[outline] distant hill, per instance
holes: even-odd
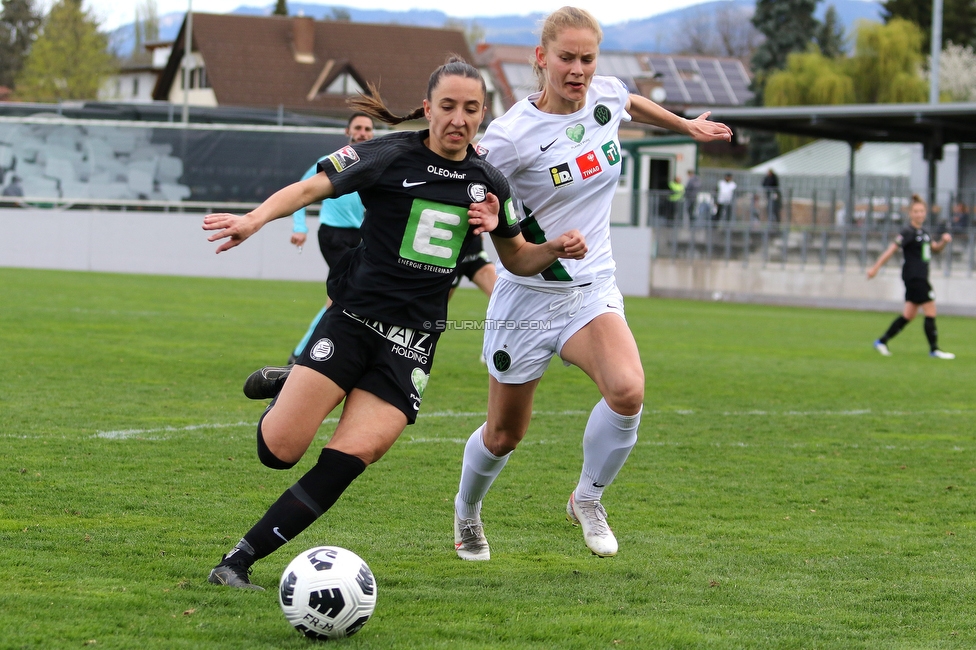
[[[353,22],[386,23],[431,27],[443,27],[448,21],[460,25],[475,24],[485,32],[485,41],[493,43],[532,45],[537,43],[537,25],[545,16],[544,12],[518,16],[478,17],[467,19],[455,19],[441,11],[429,10],[396,11],[360,9],[345,6],[295,2],[287,2],[291,15],[303,14],[320,20],[332,18],[334,8],[346,13]],[[755,0],[713,0],[648,17],[604,26],[603,49],[672,53],[680,47],[678,40],[683,26],[690,17],[713,12],[732,3],[750,12],[755,5]],[[860,0],[826,0],[818,5],[817,17],[822,19],[828,5],[834,5],[847,34],[858,19],[880,21],[880,2]],[[120,56],[128,56],[134,47],[134,24],[127,24],[116,29],[110,35],[112,46]],[[173,12],[160,17],[160,40],[174,40],[183,21],[183,12]],[[275,4],[271,3],[265,8],[240,7],[229,13],[247,15],[270,15]]]

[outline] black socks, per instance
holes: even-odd
[[[247,565],[270,554],[302,532],[335,503],[344,491],[366,468],[365,463],[357,457],[333,449],[327,448],[322,450],[318,462],[294,485],[284,492],[244,537],[242,541],[250,547],[237,553],[245,561],[244,552],[250,550],[251,558]],[[226,557],[232,557],[233,552]]]

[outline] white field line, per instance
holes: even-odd
[[[976,416],[976,409],[941,409],[910,411],[873,411],[869,409],[851,409],[849,410],[773,411],[764,410],[724,411],[718,415],[731,418],[857,417],[868,416],[891,417],[910,417],[939,415],[958,416]],[[176,434],[209,429],[242,428],[254,428],[257,420],[228,423],[207,423],[182,426],[169,426],[150,428],[138,428],[95,432],[91,437],[106,439],[166,439],[168,434]],[[484,412],[439,411],[419,414],[419,419],[436,418],[484,418]],[[684,410],[644,410],[645,418],[656,415],[675,415],[690,417],[714,414],[706,411]],[[401,441],[408,443],[464,443],[466,439],[454,438],[415,437],[405,435]],[[560,411],[534,411],[532,417],[572,417],[588,415],[589,410],[564,410]],[[0,433],[0,438],[35,438],[39,436]],[[327,418],[324,423],[336,423],[339,418]],[[729,445],[745,443],[724,443]],[[677,441],[672,444],[683,444]]]

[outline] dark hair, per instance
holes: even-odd
[[[381,98],[377,89],[372,83],[367,83],[368,95],[361,93],[356,97],[349,100],[348,104],[358,111],[365,115],[393,125],[423,117],[425,111],[422,106],[403,116],[394,115],[385,104]],[[488,96],[485,82],[479,71],[458,55],[451,55],[446,63],[438,67],[430,76],[427,89],[426,100],[431,101],[433,92],[445,76],[458,76],[466,78],[476,79],[480,82],[484,97]]]
[[[927,202],[918,194],[916,193],[912,195],[911,200],[910,207],[916,204],[921,204],[927,207]]]
[[[366,117],[372,120],[371,116],[362,111],[356,110],[358,111],[353,112],[349,118],[347,122],[347,128],[351,125],[354,120],[359,117]]]

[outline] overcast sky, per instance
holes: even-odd
[[[638,9],[626,9],[625,5],[632,4],[617,0],[492,0],[488,2],[459,2],[455,0],[362,0],[330,2],[326,1],[304,0],[310,4],[321,4],[327,6],[355,6],[360,9],[387,9],[391,10],[428,9],[440,10],[448,15],[461,18],[475,16],[522,15],[539,12],[549,12],[567,4],[584,8],[592,12],[601,23],[606,25],[637,18],[644,18],[671,10],[696,4],[703,0],[655,0],[635,3]],[[185,12],[190,1],[195,12],[227,13],[241,6],[269,7],[275,5],[274,0],[155,0],[160,16],[175,11]],[[83,6],[92,10],[105,30],[109,30],[133,21],[138,0],[84,0]],[[41,5],[46,8],[52,4],[52,0],[41,0]]]

